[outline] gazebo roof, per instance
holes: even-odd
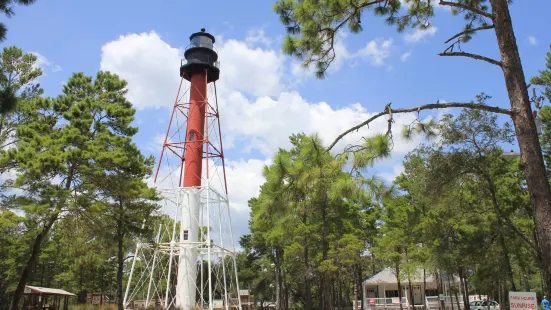
[[[26,285],[28,286],[25,286],[24,294],[27,295],[39,295],[46,296],[44,295],[57,296],[77,296],[74,294],[61,289],[49,288],[39,287]],[[7,293],[12,294],[16,291],[15,290],[11,290]]]

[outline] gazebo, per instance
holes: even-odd
[[[25,286],[23,304],[23,309],[27,310],[68,310],[69,298],[77,295],[61,289],[48,288],[32,286]],[[12,296],[16,290],[12,290],[7,293]]]

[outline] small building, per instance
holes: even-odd
[[[243,290],[239,290],[239,293],[241,301],[242,310],[250,310],[254,309],[255,304],[255,300],[254,295],[251,295],[249,290],[247,289]]]
[[[86,290],[84,290],[79,293],[78,294],[78,303],[82,304],[86,304],[101,305],[115,303],[115,302],[110,299],[107,295],[99,293],[93,293]]]
[[[69,302],[69,297],[76,297],[76,295],[61,289],[48,288],[32,286],[26,285],[24,291],[24,296],[22,301],[23,309],[39,309],[62,310],[68,310]],[[13,295],[16,290],[8,291],[8,295]]]
[[[398,283],[397,278],[392,268],[385,268],[382,271],[367,279],[362,283],[362,287],[364,295],[364,304],[371,307],[383,306],[383,308],[399,308],[400,304],[405,305],[424,305],[428,299],[433,299],[439,295],[437,290],[438,286],[435,276],[429,273],[425,273],[425,277],[423,277],[423,270],[418,270],[415,274],[410,277],[413,294],[413,300],[410,300],[409,287],[409,280],[401,280],[402,294],[402,301],[399,300],[398,287]],[[444,275],[444,282],[448,282],[448,276],[452,283],[458,283],[458,278],[452,275]]]

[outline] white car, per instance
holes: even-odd
[[[499,310],[500,308],[498,303],[494,301],[473,301],[469,304],[471,310]]]

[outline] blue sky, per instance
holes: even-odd
[[[178,85],[178,70],[181,51],[188,43],[188,36],[203,27],[216,36],[221,62],[221,79],[219,83],[223,133],[229,167],[228,176],[230,196],[234,204],[236,230],[239,235],[246,231],[247,216],[246,201],[257,193],[258,187],[262,182],[261,169],[269,160],[278,147],[288,147],[287,136],[296,131],[318,132],[327,144],[339,133],[392,102],[392,107],[403,107],[441,101],[469,101],[482,91],[493,97],[489,104],[509,107],[502,74],[498,67],[472,59],[436,56],[447,47],[442,43],[462,28],[462,17],[453,17],[446,9],[438,8],[433,23],[436,28],[425,33],[407,32],[400,34],[367,11],[362,20],[364,30],[361,34],[348,35],[339,42],[338,61],[325,80],[317,80],[307,72],[297,70],[295,61],[281,54],[280,45],[284,30],[272,8],[273,1],[165,1],[154,3],[139,0],[99,1],[40,0],[32,6],[16,8],[14,17],[5,21],[8,27],[8,39],[3,45],[15,45],[26,51],[39,53],[45,74],[40,81],[47,95],[54,96],[60,93],[62,84],[72,73],[81,71],[93,76],[101,68],[117,73],[129,81],[130,98],[138,108],[136,123],[141,127],[136,141],[144,153],[158,155],[162,146],[159,138],[166,129],[169,113]],[[551,39],[547,14],[551,9],[549,0],[531,0],[529,6],[523,1],[516,1],[511,10],[515,32],[527,79],[543,68]],[[421,140],[410,143],[399,141],[392,159],[378,164],[375,171],[389,180],[400,171],[402,156]],[[494,35],[492,31],[478,35],[462,48],[466,51],[495,58],[499,56]],[[385,121],[381,121],[364,134],[383,130]],[[413,116],[407,114],[399,119],[397,125],[411,120]],[[426,112],[423,116],[439,114]]]

